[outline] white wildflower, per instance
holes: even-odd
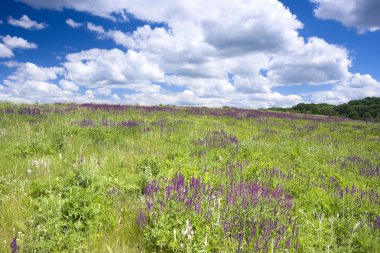
[[[353,231],[355,231],[357,229],[360,224],[360,222],[357,222],[354,226]]]
[[[194,232],[191,225],[190,224],[189,220],[186,220],[186,226],[185,230],[182,231],[182,234],[190,240],[192,240],[193,236],[194,236]]]
[[[176,243],[176,232],[177,232],[175,228],[173,231],[174,240]]]
[[[40,164],[38,160],[33,160],[32,164],[35,168],[39,168]]]

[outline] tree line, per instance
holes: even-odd
[[[281,111],[286,112],[292,112],[310,114],[316,115],[337,116],[349,118],[357,120],[373,121],[380,122],[380,97],[367,97],[360,100],[352,100],[347,103],[342,104],[338,105],[333,105],[325,103],[320,103],[316,104],[312,103],[308,104],[304,103],[300,103],[290,108],[269,108],[269,110]]]

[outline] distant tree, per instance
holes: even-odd
[[[365,112],[363,116],[364,119],[367,120],[372,121],[374,119],[372,115],[368,112]]]
[[[361,100],[352,100],[347,103],[342,104],[337,106],[324,103],[319,104],[315,104],[311,103],[310,104],[304,103],[300,103],[290,108],[270,108],[270,110],[283,111],[293,112],[300,113],[313,114],[331,116],[336,116],[347,117],[358,120],[374,120],[380,122],[380,97],[368,97]]]
[[[348,112],[348,117],[354,119],[359,120],[360,118],[358,113],[355,109],[351,108],[350,108]]]

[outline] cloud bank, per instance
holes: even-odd
[[[94,38],[111,40],[123,49],[107,49],[95,48],[67,55],[53,78],[40,80],[17,78],[28,69],[19,65],[14,74],[7,78],[2,86],[9,96],[30,100],[46,101],[59,100],[58,96],[47,99],[43,96],[22,94],[13,87],[22,87],[27,90],[32,88],[61,95],[61,100],[66,100],[75,95],[77,100],[86,99],[109,102],[149,104],[187,104],[192,105],[254,107],[290,106],[306,100],[302,95],[284,95],[274,91],[274,87],[296,85],[333,85],[333,90],[312,94],[309,101],[330,101],[334,103],[345,102],[350,99],[368,95],[380,96],[380,84],[370,76],[348,71],[352,62],[347,49],[339,45],[331,44],[319,37],[303,38],[298,32],[304,25],[283,4],[276,0],[229,0],[223,1],[211,0],[207,1],[199,0],[190,1],[170,0],[161,1],[147,0],[136,1],[128,0],[90,1],[59,0],[55,1],[41,0],[19,0],[36,8],[46,8],[55,10],[72,9],[115,20],[126,19],[130,15],[147,22],[132,32],[126,32],[116,29],[107,29],[98,24],[90,23],[78,23],[71,19],[65,20],[68,25],[76,29],[85,29],[95,34]],[[369,19],[359,27],[354,22],[350,25],[361,29],[374,30],[378,26]],[[333,9],[330,1],[314,0],[317,4],[316,15],[321,15],[318,9],[325,8]],[[11,48],[0,44],[0,51],[6,58]]]

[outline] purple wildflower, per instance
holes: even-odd
[[[13,253],[17,253],[19,248],[17,244],[17,237],[14,237],[10,245],[12,252]]]
[[[137,222],[138,223],[138,227],[140,228],[144,228],[147,222],[147,218],[146,217],[143,213],[142,210],[140,210]]]

